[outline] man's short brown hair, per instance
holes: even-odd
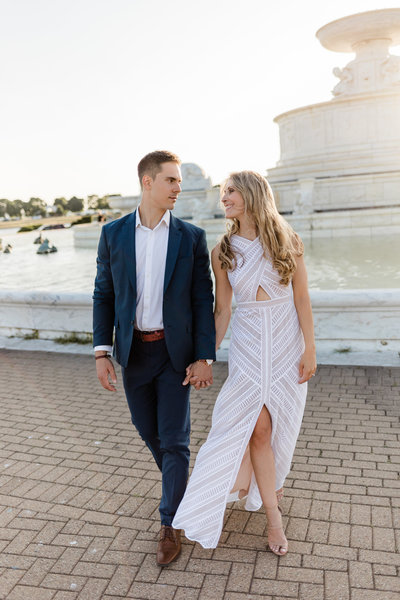
[[[144,175],[148,175],[154,180],[156,176],[161,170],[161,165],[166,162],[174,162],[179,165],[181,164],[180,158],[175,154],[171,152],[167,151],[162,151],[158,150],[150,153],[143,157],[140,161],[138,165],[138,174],[141,188],[142,186],[142,179]]]

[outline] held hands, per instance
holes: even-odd
[[[186,371],[186,377],[182,383],[182,385],[186,385],[189,383],[197,390],[209,387],[213,382],[212,366],[208,365],[204,362],[200,361],[197,361],[187,366]]]
[[[116,388],[111,383],[116,384],[117,380],[115,370],[111,359],[104,355],[100,355],[99,354],[100,358],[96,360],[96,369],[98,378],[102,386],[107,390],[116,392]]]
[[[315,374],[317,366],[316,361],[316,354],[314,349],[310,350],[306,349],[301,358],[299,366],[299,376],[300,378],[298,382],[300,384],[305,382],[309,380]]]

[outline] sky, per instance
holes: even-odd
[[[0,0],[0,198],[27,200],[31,197],[40,197],[51,204],[56,197],[115,194],[130,195],[139,193],[135,166],[146,153],[156,149],[168,149],[178,154],[184,162],[196,162],[217,185],[231,170],[252,169],[264,173],[279,161],[279,130],[273,120],[278,114],[301,106],[330,100],[332,87],[338,82],[331,69],[346,65],[354,55],[335,53],[323,48],[315,36],[317,30],[330,21],[359,12],[399,6],[399,1],[362,0],[218,0],[109,0]],[[391,51],[400,54],[399,46]]]

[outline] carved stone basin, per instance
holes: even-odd
[[[386,47],[400,44],[400,8],[389,8],[391,9],[374,10],[348,16],[331,22],[319,29],[316,33],[317,38],[324,47],[330,50],[340,52],[352,52],[356,51],[356,46],[363,42],[369,42],[372,40],[387,40]]]

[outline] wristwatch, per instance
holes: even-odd
[[[198,359],[197,362],[204,362],[209,366],[214,362],[213,359]]]

